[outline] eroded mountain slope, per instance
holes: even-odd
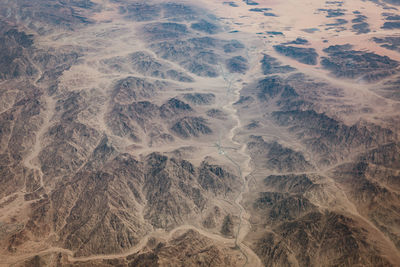
[[[395,41],[392,30],[397,14],[394,0],[378,3],[358,1],[353,2],[311,1],[306,7],[297,1],[199,1],[201,2],[104,0],[80,1],[0,1],[0,202],[0,264],[23,266],[352,266],[396,266],[400,260],[399,123],[398,81],[400,56],[395,48],[381,44]],[[383,13],[390,8],[392,14]]]

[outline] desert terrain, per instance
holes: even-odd
[[[0,266],[400,266],[400,2],[396,0],[354,1],[288,0],[183,1],[175,0],[0,0]]]

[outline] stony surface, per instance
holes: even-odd
[[[394,31],[399,20],[398,0],[362,1],[289,1],[215,1],[39,0],[0,0],[0,266],[15,266],[397,266],[400,261],[400,187],[399,40]]]

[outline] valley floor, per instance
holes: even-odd
[[[0,220],[0,266],[357,266],[397,266],[400,261],[400,38],[396,32],[400,18],[395,1],[281,1],[275,0],[243,1],[141,1],[119,0],[63,1],[37,0],[32,2],[0,0]]]

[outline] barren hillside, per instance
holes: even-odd
[[[0,266],[400,266],[400,35],[400,2],[393,0],[362,1],[278,0],[191,1],[165,0],[0,0]]]

